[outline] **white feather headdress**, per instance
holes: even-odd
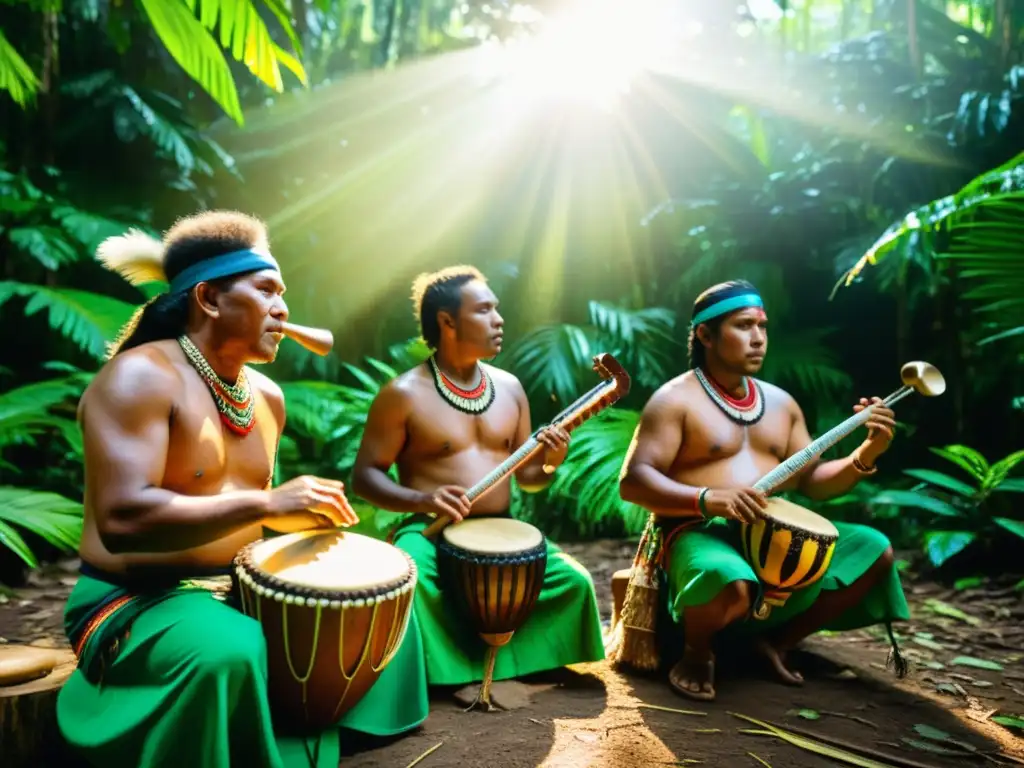
[[[120,274],[128,281],[135,285],[156,281],[167,281],[164,266],[165,249],[161,241],[137,229],[133,228],[123,235],[109,237],[102,242],[97,251],[97,259],[109,269]]]

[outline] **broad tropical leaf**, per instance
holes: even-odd
[[[233,57],[246,65],[250,72],[271,88],[280,93],[284,88],[279,65],[281,53],[288,57],[287,65],[305,85],[307,81],[302,65],[273,42],[268,29],[252,0],[184,0],[194,14],[199,5],[199,19],[203,26],[212,33],[218,30],[221,45],[230,51]],[[275,14],[290,37],[293,45],[298,49],[299,42],[292,28],[288,10],[275,0],[269,0],[266,4]]]
[[[963,482],[944,473],[932,470],[924,469],[911,469],[909,470],[904,470],[904,474],[914,478],[940,487],[946,490],[952,491],[968,498],[972,497],[977,493],[977,489]]]
[[[0,485],[0,542],[11,548],[30,568],[39,565],[22,537],[15,531],[18,526],[41,537],[51,544],[67,552],[75,551],[79,543],[82,530],[82,505],[53,493]]]
[[[192,77],[224,110],[233,119],[240,125],[245,124],[236,87],[226,60],[216,41],[188,7],[180,0],[139,0],[155,31],[170,54],[188,75]]]
[[[640,412],[612,407],[605,410],[586,422],[573,432],[567,458],[558,470],[548,492],[549,499],[559,507],[570,509],[574,534],[588,536],[600,531],[615,531],[621,527],[629,534],[640,533],[647,518],[647,512],[636,505],[623,501],[619,493],[619,478],[623,463],[640,418]],[[558,527],[554,520],[546,520],[545,527],[553,530]]]
[[[1007,518],[993,518],[993,522],[1010,532],[1023,539],[1024,539],[1024,522]]]
[[[975,533],[967,531],[930,531],[925,534],[924,548],[930,560],[937,568],[949,559],[962,551],[975,541],[977,537]]]
[[[589,305],[590,321],[597,331],[591,345],[596,352],[607,352],[613,354],[639,384],[649,388],[656,388],[673,375],[685,357],[685,349],[678,344],[673,335],[675,316],[670,309],[659,307],[652,307],[636,310],[627,309],[602,302],[591,301]]]
[[[28,298],[24,311],[27,317],[44,310],[48,311],[50,327],[72,340],[82,349],[98,359],[103,359],[106,354],[106,345],[115,338],[120,329],[136,309],[133,305],[102,295],[70,288],[55,288],[12,282],[0,282],[0,307],[13,296]]]
[[[961,467],[980,483],[984,482],[990,470],[988,462],[980,453],[966,446],[950,445],[943,448],[930,448],[929,450],[939,456]]]
[[[917,508],[932,512],[947,517],[963,517],[963,513],[951,504],[945,501],[918,491],[898,490],[887,490],[878,494],[871,499],[872,505],[888,505]]]
[[[1011,454],[993,464],[986,478],[984,485],[985,490],[990,490],[998,487],[1003,484],[1010,472],[1022,461],[1024,461],[1024,449]]]
[[[40,84],[37,77],[21,56],[5,37],[0,28],[0,90],[7,91],[19,106],[24,107],[28,105],[33,101]]]
[[[922,253],[934,253],[937,260],[955,267],[968,286],[962,297],[978,303],[978,310],[991,315],[991,325],[995,333],[980,342],[987,343],[1024,333],[1024,269],[1020,257],[1020,243],[1024,237],[1024,152],[1010,161],[977,177],[955,194],[942,198],[915,210],[888,228],[839,283],[850,286],[868,264],[876,264],[887,256],[900,252],[904,261]]]
[[[841,367],[833,346],[825,338],[834,331],[827,328],[788,328],[770,337],[768,351],[760,376],[785,388],[796,386],[803,394],[833,396],[847,392],[853,384],[851,378]]]
[[[556,400],[561,407],[575,400],[581,394],[580,383],[583,371],[589,369],[594,352],[590,338],[585,330],[579,326],[567,324],[555,324],[540,327],[530,332],[513,344],[509,350],[501,355],[504,366],[518,376],[527,392],[539,398]]]

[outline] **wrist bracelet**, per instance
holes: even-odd
[[[877,465],[867,466],[855,455],[852,459],[852,465],[856,471],[863,475],[870,475],[878,471]]]
[[[711,489],[707,487],[702,487],[699,492],[697,497],[698,503],[698,508],[702,517],[706,520],[709,518],[705,504],[705,496]]]

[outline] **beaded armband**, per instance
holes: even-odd
[[[870,475],[875,473],[878,469],[876,465],[874,465],[869,467],[862,462],[855,455],[852,459],[853,468],[862,475]]]

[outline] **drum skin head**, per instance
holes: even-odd
[[[815,512],[785,499],[778,497],[771,497],[768,501],[767,515],[782,524],[795,526],[816,534],[827,536],[833,536],[839,533],[831,521]]]
[[[252,565],[286,583],[322,590],[347,592],[366,589],[401,578],[409,572],[409,564],[404,554],[391,545],[370,537],[338,530],[309,530],[279,536],[261,541],[251,549]]]
[[[457,524],[450,525],[443,529],[442,535],[448,543],[465,551],[481,554],[510,554],[530,550],[542,544],[544,539],[540,531],[529,523],[507,518],[482,518],[464,520]]]

